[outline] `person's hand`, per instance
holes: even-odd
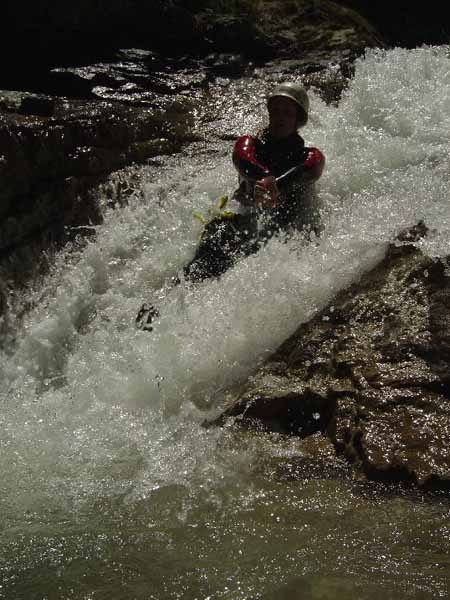
[[[275,177],[270,176],[260,180],[256,182],[254,190],[254,203],[265,207],[273,207],[276,205],[279,193]]]

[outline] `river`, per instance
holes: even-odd
[[[419,243],[424,251],[435,257],[450,255],[450,58],[447,46],[409,50],[371,51],[357,63],[356,74],[338,106],[328,105],[311,91],[311,118],[303,132],[306,142],[323,150],[328,161],[318,190],[324,205],[325,234],[309,244],[300,236],[287,242],[275,238],[256,255],[242,261],[219,280],[172,288],[169,281],[193,255],[202,227],[191,213],[209,214],[221,196],[232,193],[237,178],[230,161],[231,141],[225,141],[211,154],[203,143],[192,151],[162,160],[161,166],[133,167],[123,173],[133,191],[125,205],[105,211],[105,220],[87,244],[66,249],[57,257],[50,274],[25,299],[32,307],[1,356],[0,464],[1,480],[0,597],[7,600],[82,599],[118,600],[215,599],[394,600],[447,598],[450,593],[450,504],[447,494],[432,495],[353,480],[342,465],[311,474],[294,468],[299,446],[295,437],[225,428],[203,428],[202,421],[217,415],[228,393],[241,383],[299,326],[332,300],[333,295],[380,261],[392,236],[423,218],[431,233]],[[249,80],[224,82],[216,102],[232,98],[220,114],[232,134],[251,133],[264,118],[262,90],[269,80],[263,73]],[[152,333],[137,331],[132,322],[143,300],[153,301],[161,311]]]

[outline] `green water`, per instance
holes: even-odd
[[[224,463],[233,472],[233,456],[238,457],[235,472],[222,475],[222,482],[206,478],[194,487],[175,485],[154,489],[145,499],[133,500],[125,495],[114,500],[101,498],[69,514],[47,513],[22,515],[29,521],[26,533],[22,523],[10,527],[1,549],[2,599],[99,599],[103,600],[154,599],[323,599],[431,599],[448,597],[450,589],[450,500],[438,495],[428,496],[409,490],[353,481],[339,462],[330,465],[323,478],[317,476],[317,464],[313,477],[302,477],[311,471],[311,461],[302,461],[291,439],[266,434],[232,433],[224,432],[214,438]],[[241,460],[243,455],[249,457],[251,465]]]

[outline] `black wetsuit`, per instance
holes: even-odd
[[[243,213],[214,219],[206,227],[194,259],[184,269],[184,276],[193,281],[221,275],[242,255],[249,255],[257,251],[259,247],[277,232],[294,230],[311,229],[318,233],[320,228],[318,209],[314,196],[313,182],[309,181],[300,168],[299,170],[281,179],[278,184],[279,194],[276,207],[272,208],[256,209],[253,199],[253,185],[243,179],[234,197],[243,207]],[[310,148],[305,147],[303,138],[297,133],[282,139],[274,138],[266,128],[255,140],[255,155],[259,162],[268,168],[272,175],[278,178],[294,167],[301,166]],[[258,219],[262,215],[264,223],[258,227]]]
[[[277,184],[279,195],[276,206],[272,208],[255,209],[251,189],[247,203],[244,195],[239,193],[235,196],[244,206],[248,206],[255,217],[263,215],[266,224],[264,228],[266,239],[278,231],[301,230],[307,228],[312,229],[318,233],[320,228],[320,221],[317,200],[315,196],[313,183],[301,168],[282,178],[282,176],[293,168],[302,165],[310,149],[305,146],[303,138],[296,132],[287,138],[274,138],[266,128],[255,141],[255,155],[260,163],[267,166],[273,176],[280,179]],[[240,185],[244,188],[249,184],[244,180]]]
[[[319,207],[314,192],[314,181],[319,175],[313,176],[302,166],[311,149],[306,147],[301,136],[295,133],[287,138],[279,139],[272,137],[267,128],[254,140],[256,158],[262,165],[266,166],[274,177],[278,178],[294,167],[300,168],[277,182],[279,195],[275,208],[256,208],[253,198],[253,184],[246,180],[242,180],[233,197],[242,205],[242,213],[225,215],[215,218],[206,225],[194,258],[183,270],[184,278],[189,281],[196,282],[212,277],[219,277],[233,265],[239,257],[253,254],[277,232],[308,229],[320,233]],[[136,319],[137,327],[151,332],[153,320],[160,314],[153,304],[143,304]],[[182,281],[178,276],[172,281],[176,285]]]

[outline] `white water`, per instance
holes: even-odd
[[[338,107],[328,106],[311,93],[312,115],[303,133],[307,143],[322,148],[328,163],[320,183],[320,195],[326,208],[324,236],[311,245],[300,238],[287,243],[274,239],[258,254],[242,261],[219,280],[171,288],[168,282],[192,256],[202,227],[192,217],[193,210],[205,214],[236,182],[229,156],[231,145],[225,143],[223,157],[174,158],[159,174],[153,167],[133,172],[136,190],[128,206],[108,211],[94,241],[81,251],[61,255],[42,289],[35,291],[36,308],[29,313],[13,347],[0,359],[0,471],[3,485],[0,499],[8,586],[12,573],[48,563],[55,540],[93,530],[98,536],[97,507],[118,503],[117,514],[135,519],[136,530],[150,525],[142,520],[142,506],[156,512],[147,517],[162,528],[179,523],[180,527],[198,527],[200,509],[220,515],[239,510],[232,527],[248,531],[263,496],[268,511],[287,510],[276,503],[277,493],[292,511],[309,500],[290,486],[278,492],[255,473],[255,465],[271,456],[291,455],[293,442],[273,443],[261,436],[249,441],[236,440],[228,430],[205,430],[200,425],[204,418],[216,414],[227,392],[248,377],[302,323],[333,300],[334,293],[356,280],[383,257],[388,242],[401,230],[423,219],[432,232],[420,244],[432,257],[450,254],[450,63],[448,47],[372,52],[357,64],[356,76]],[[284,553],[290,534],[271,531],[267,538],[277,537],[279,565],[274,556],[246,587],[231,577],[227,588],[220,566],[223,557],[211,558],[211,572],[205,566],[205,578],[221,582],[206,588],[212,597],[249,598],[265,588],[264,569],[284,583],[283,573],[290,572]],[[333,575],[352,580],[351,552],[342,550],[346,558],[340,571],[337,550],[343,540],[337,536],[336,553],[323,567],[323,558],[311,556],[304,570],[294,564],[294,572],[320,578],[321,569],[328,572],[327,585],[333,587]],[[142,301],[150,300],[160,308],[161,316],[151,334],[134,329],[133,320]],[[348,491],[332,489],[337,517],[328,505],[327,490],[321,489],[319,514],[326,516],[330,510],[339,521],[339,507],[356,510],[359,504]],[[162,575],[149,597],[196,597],[171,588]],[[419,575],[414,589],[437,594],[445,590],[438,574],[422,589]],[[253,106],[237,116],[243,132],[254,128]],[[83,598],[96,589],[95,583],[72,596],[70,578],[63,585],[65,596]],[[148,597],[137,588],[100,598]],[[29,586],[41,590],[35,597],[48,597],[45,582],[31,577]],[[309,540],[324,527],[314,520],[307,523]],[[396,570],[378,564],[378,572],[388,572],[391,588]],[[261,98],[253,98],[257,117],[262,119]],[[400,512],[408,522],[416,508],[404,508]],[[86,549],[66,551],[72,557],[93,552]],[[441,528],[441,511],[429,527]],[[370,597],[370,577],[367,579],[367,597]],[[114,539],[110,521],[107,534]],[[301,537],[301,523],[297,523],[297,535]],[[181,551],[178,560],[189,560]]]

